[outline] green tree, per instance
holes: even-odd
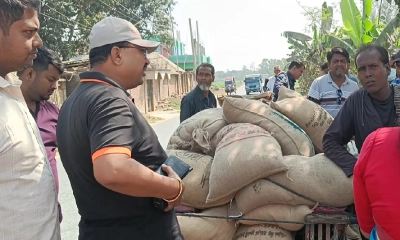
[[[67,60],[74,56],[82,54],[87,54],[88,41],[88,37],[91,27],[97,22],[106,16],[116,16],[130,21],[135,25],[145,38],[156,37],[163,42],[168,44],[172,43],[172,33],[171,28],[173,24],[173,19],[170,14],[175,4],[175,0],[150,0],[146,1],[130,0],[51,0],[42,0],[41,12],[39,17],[41,24],[40,34],[45,45],[55,50],[62,56],[63,60]]]
[[[285,68],[287,64],[287,63],[286,59],[270,59],[264,58],[258,67],[260,72],[267,75],[271,76],[273,74],[273,70],[275,66],[280,66],[281,70],[283,71]]]
[[[384,46],[389,49],[399,46],[399,41],[398,37],[399,29],[399,18],[395,17],[389,22],[381,21],[377,21],[377,19],[371,19],[372,5],[372,0],[364,0],[362,6],[363,10],[360,11],[353,0],[341,0],[340,5],[343,27],[337,27],[332,29],[332,24],[333,12],[331,7],[324,3],[319,14],[320,22],[316,21],[316,16],[308,18],[311,22],[311,36],[302,33],[285,31],[283,34],[288,40],[292,52],[288,60],[297,58],[303,61],[306,66],[306,70],[303,75],[302,81],[300,81],[300,91],[304,93],[308,90],[310,83],[320,74],[319,65],[326,60],[326,53],[330,48],[338,46],[347,49],[351,56],[354,56],[356,50],[360,45],[371,42],[374,42]]]
[[[300,87],[300,91],[303,95],[308,91],[309,87],[314,79],[320,75],[319,66],[322,63],[326,61],[326,54],[331,42],[342,40],[330,34],[333,22],[333,9],[324,2],[319,13],[319,18],[315,17],[311,18],[311,30],[312,36],[297,32],[293,32],[285,31],[282,35],[287,38],[289,44],[292,51],[287,60],[288,61],[295,59],[301,60],[305,65],[305,70],[301,80],[299,83]]]

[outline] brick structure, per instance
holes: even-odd
[[[159,103],[171,96],[182,96],[193,88],[193,72],[187,72],[180,68],[157,52],[153,52],[147,56],[151,62],[146,71],[146,76],[143,84],[134,89],[129,90],[131,94],[135,99],[135,103],[139,110],[143,113],[154,111]],[[53,95],[51,100],[61,107],[62,103],[79,83],[79,78],[76,76],[81,72],[88,71],[89,67],[89,63],[87,58],[77,61],[72,61],[64,62],[67,70],[63,75],[59,82],[59,90]]]

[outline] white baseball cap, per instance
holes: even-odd
[[[142,39],[141,35],[135,26],[130,22],[126,20],[120,18],[114,17],[107,17],[97,23],[92,27],[89,37],[89,51],[94,48],[100,47],[106,45],[126,41],[141,47],[146,48],[148,53],[154,52],[160,44],[159,42],[151,41]]]

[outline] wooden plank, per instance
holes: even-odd
[[[318,240],[324,240],[322,239],[323,237],[323,224],[318,224]]]
[[[310,238],[310,226],[308,223],[305,227],[305,240],[309,240]]]
[[[306,218],[306,222],[309,223],[313,223],[318,224],[322,223],[329,224],[350,224],[349,218],[346,215],[342,214],[329,214],[323,213],[325,214],[317,213],[312,213],[314,214],[307,215]]]
[[[326,224],[326,240],[330,240],[331,238],[330,237],[331,225],[330,224]]]
[[[315,237],[315,225],[313,224],[311,225],[310,226],[310,240],[314,240],[315,239],[314,235]]]

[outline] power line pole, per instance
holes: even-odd
[[[200,65],[202,61],[201,60],[201,55],[202,57],[200,46],[200,40],[199,33],[198,22],[196,19],[196,33],[197,31],[196,36],[197,34],[196,41],[196,48],[197,54],[195,55],[200,57],[199,62]]]
[[[196,59],[197,58],[196,53],[196,49],[193,37],[193,34],[191,20],[189,17],[189,25],[190,29],[191,43],[192,48],[193,62],[193,83],[194,83],[196,76],[196,70],[197,66]],[[195,84],[193,84],[193,89],[195,86]]]
[[[174,24],[171,12],[170,10],[169,15],[171,21],[171,25],[172,35],[173,40],[172,49],[174,49],[175,45],[175,35]]]
[[[175,55],[173,51],[175,50],[176,56],[177,59],[178,51],[176,44],[175,35],[174,24],[171,12],[170,10],[169,15],[171,22],[171,26],[173,42],[171,49],[171,54],[169,55]],[[176,63],[177,69],[178,71],[179,67],[179,63]]]

